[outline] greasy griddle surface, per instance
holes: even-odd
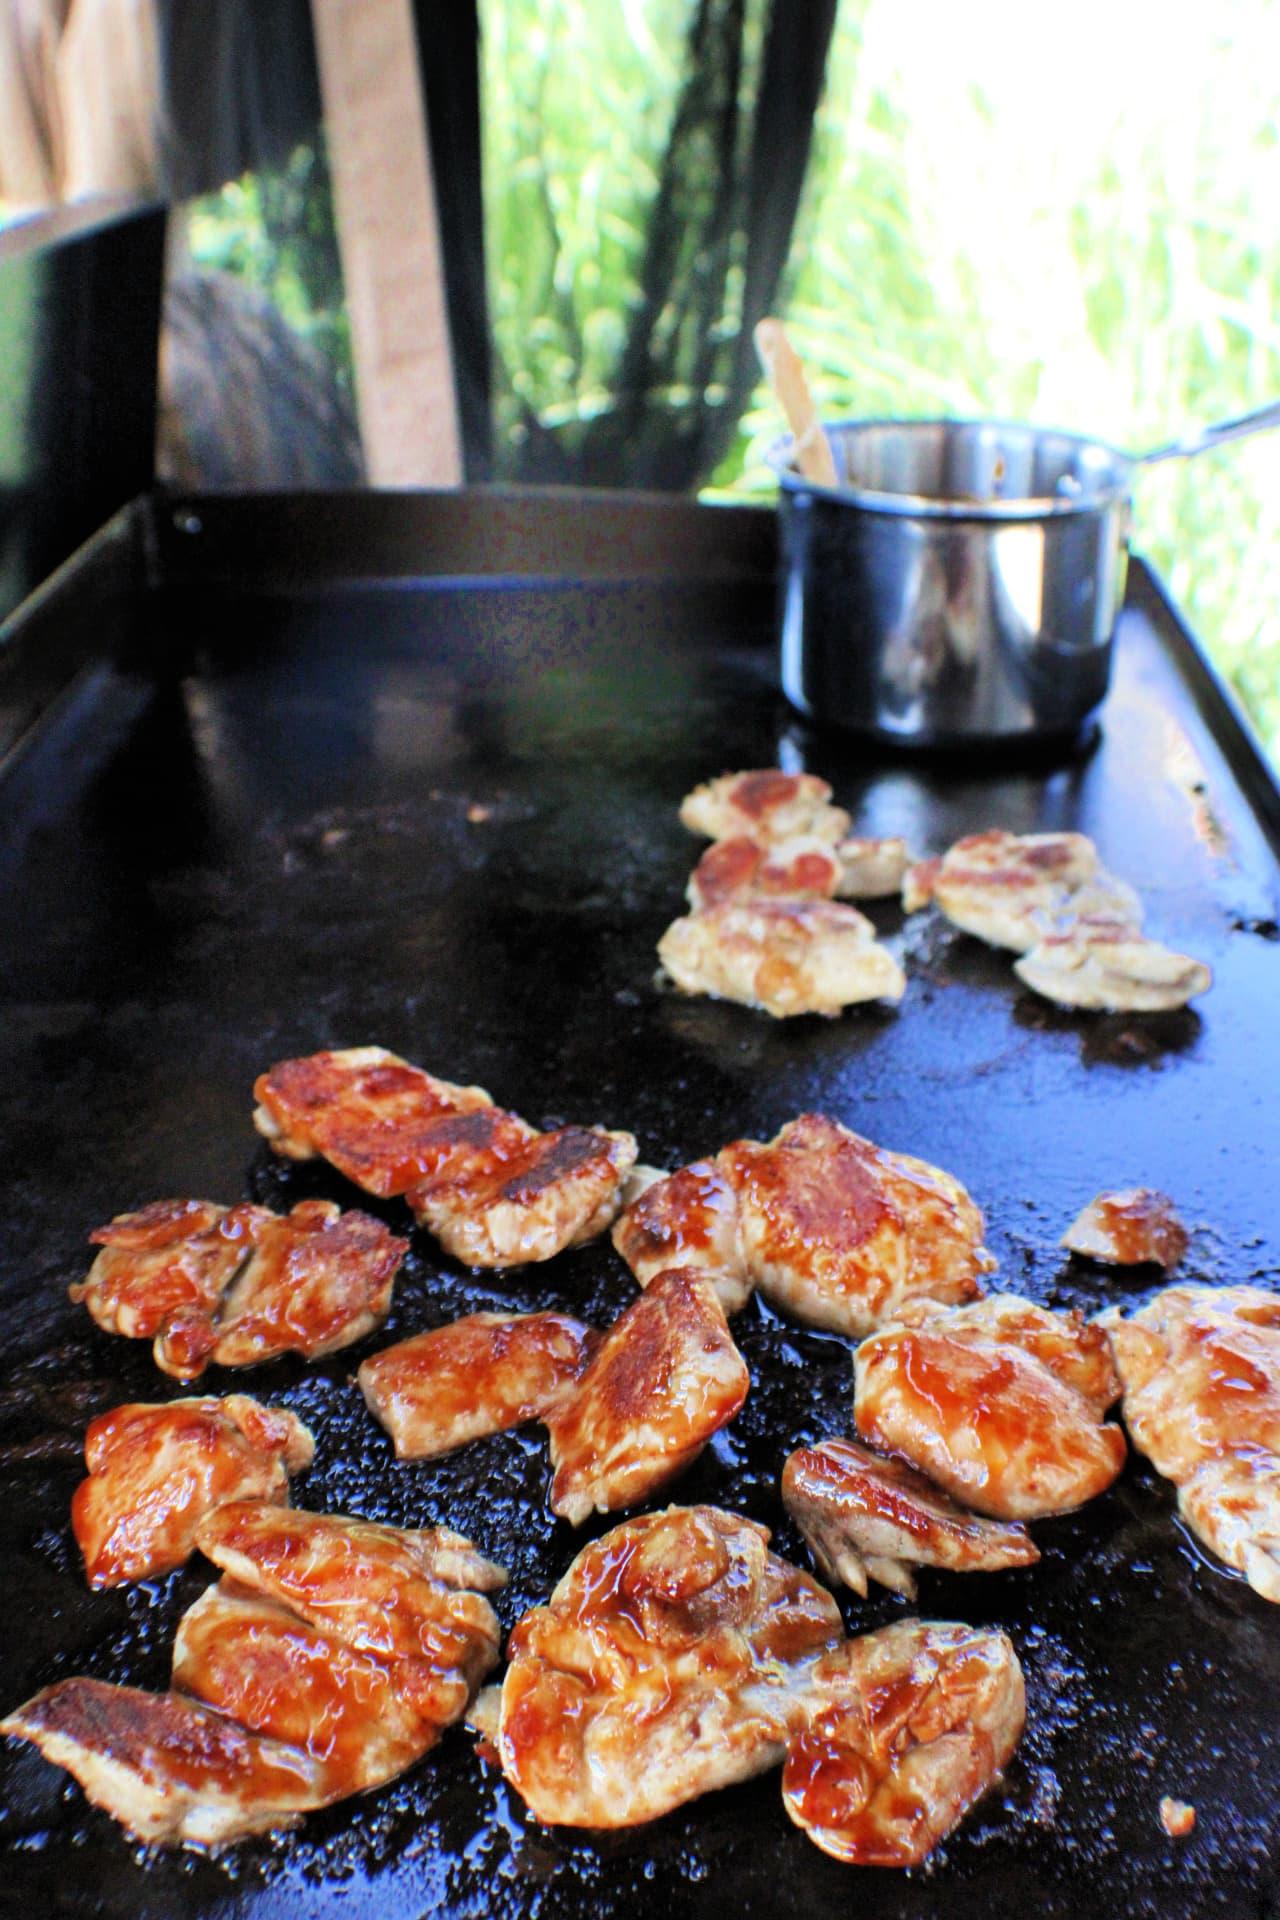
[[[1194,1230],[1188,1277],[1275,1284],[1280,1256],[1272,1118],[1280,1070],[1274,858],[1153,627],[1131,612],[1101,746],[1056,768],[975,776],[872,763],[855,747],[805,742],[772,691],[767,604],[686,587],[410,591],[216,603],[195,592],[162,608],[162,641],[197,644],[188,672],[161,684],[106,672],[88,681],[1,789],[0,1129],[10,1181],[1,1226],[4,1707],[69,1673],[162,1686],[177,1617],[211,1577],[205,1565],[108,1595],[87,1594],[67,1520],[86,1420],[122,1399],[172,1396],[144,1346],[102,1336],[64,1294],[87,1266],[86,1232],[116,1212],[171,1193],[285,1204],[310,1193],[357,1199],[336,1174],[273,1161],[249,1126],[253,1077],[281,1056],[376,1041],[450,1079],[477,1082],[536,1122],[598,1121],[635,1130],[645,1160],[674,1165],[814,1108],[959,1174],[985,1209],[1002,1283],[1055,1305],[1141,1299],[1154,1281],[1068,1261],[1055,1241],[1098,1188],[1140,1182],[1167,1188]],[[825,1859],[784,1817],[776,1772],[634,1831],[600,1837],[537,1828],[459,1730],[398,1783],[217,1859],[142,1853],[29,1747],[4,1753],[0,1911],[114,1915],[799,1915],[1274,1914],[1280,1805],[1280,1613],[1205,1561],[1175,1523],[1168,1488],[1133,1464],[1085,1513],[1036,1527],[1044,1561],[1025,1573],[920,1579],[923,1613],[1008,1628],[1028,1676],[1028,1730],[1002,1789],[917,1873],[857,1872]],[[799,746],[867,832],[902,832],[924,849],[981,826],[1084,828],[1148,898],[1152,931],[1211,961],[1219,980],[1196,1012],[1131,1019],[1063,1015],[1019,990],[1007,960],[923,917],[873,910],[910,974],[903,1007],[786,1023],[656,990],[654,950],[698,851],[675,819],[680,794],[709,773],[774,761]],[[385,1333],[328,1363],[209,1374],[197,1390],[242,1389],[289,1406],[314,1426],[319,1448],[299,1502],[411,1525],[447,1522],[511,1569],[503,1626],[549,1592],[582,1538],[547,1514],[545,1442],[535,1427],[427,1464],[398,1466],[350,1378],[364,1352],[476,1308],[562,1307],[605,1324],[633,1294],[607,1242],[508,1277],[462,1272],[417,1233]],[[789,1449],[850,1424],[850,1347],[750,1304],[734,1326],[754,1379],[747,1407],[671,1497],[716,1501],[767,1521],[781,1552],[805,1559],[775,1491]],[[1164,1793],[1196,1804],[1194,1836],[1167,1840],[1156,1811]],[[850,1627],[881,1625],[907,1609],[877,1591],[845,1607]],[[403,1209],[360,1200],[402,1227]]]

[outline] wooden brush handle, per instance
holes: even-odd
[[[829,444],[822,430],[801,362],[781,322],[775,318],[764,318],[757,325],[752,336],[770,386],[781,407],[793,434],[795,460],[803,476],[815,484],[835,488],[839,485]]]

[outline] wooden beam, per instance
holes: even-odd
[[[311,0],[340,248],[352,337],[358,408],[367,476],[373,486],[452,486],[464,475],[434,184],[411,0]]]

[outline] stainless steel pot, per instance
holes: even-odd
[[[782,560],[780,608],[782,686],[792,704],[812,719],[908,745],[948,748],[1073,736],[1089,721],[1106,695],[1116,619],[1124,596],[1134,476],[1145,462],[1186,454],[1280,420],[1274,406],[1136,457],[1082,436],[990,421],[853,421],[825,427],[839,482],[835,489],[815,484],[791,468],[791,439],[779,442],[768,457],[779,474]]]

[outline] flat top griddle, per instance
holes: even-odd
[[[1075,1210],[1101,1188],[1143,1182],[1169,1191],[1194,1231],[1183,1278],[1275,1284],[1280,1273],[1274,1118],[1279,1065],[1276,794],[1194,650],[1141,567],[1135,567],[1101,738],[1053,765],[962,768],[877,758],[867,747],[806,734],[774,689],[771,586],[747,564],[714,567],[714,519],[656,571],[640,563],[626,509],[554,503],[566,549],[591,554],[577,579],[521,575],[518,550],[433,560],[433,577],[344,583],[326,570],[332,506],[289,506],[289,585],[214,502],[190,516],[213,558],[174,560],[159,541],[160,574],[94,607],[73,583],[64,618],[124,645],[82,667],[0,782],[0,1128],[8,1180],[0,1222],[0,1617],[5,1621],[2,1705],[72,1672],[163,1687],[176,1619],[211,1577],[204,1564],[112,1594],[88,1594],[67,1520],[86,1421],[118,1401],[173,1396],[145,1346],[101,1335],[65,1291],[86,1269],[88,1229],[158,1196],[359,1199],[334,1172],[275,1161],[249,1125],[254,1075],[289,1054],[376,1041],[449,1078],[476,1082],[539,1124],[600,1121],[636,1132],[644,1160],[673,1166],[814,1108],[956,1172],[985,1209],[1001,1284],[1057,1306],[1141,1301],[1156,1281],[1068,1260],[1055,1244]],[[1206,1559],[1176,1522],[1170,1490],[1136,1458],[1110,1493],[1079,1514],[1037,1526],[1041,1565],[1000,1575],[920,1578],[921,1613],[1006,1627],[1028,1675],[1028,1729],[1002,1788],[917,1872],[853,1871],[825,1858],[785,1819],[776,1772],[627,1833],[540,1830],[459,1729],[391,1787],[214,1858],[141,1851],[29,1747],[2,1754],[0,1911],[114,1916],[708,1916],[729,1911],[797,1916],[1274,1915],[1280,1911],[1280,1612]],[[903,1006],[786,1023],[657,988],[654,951],[699,849],[675,817],[680,795],[713,772],[780,761],[824,773],[865,833],[904,833],[922,851],[984,826],[1083,829],[1146,897],[1152,931],[1213,965],[1216,986],[1195,1009],[1161,1017],[1073,1016],[1028,996],[1003,958],[926,917],[872,909],[910,975]],[[536,1427],[422,1465],[398,1465],[351,1381],[363,1353],[476,1308],[561,1307],[606,1324],[634,1293],[607,1241],[512,1275],[467,1273],[416,1232],[386,1329],[331,1361],[206,1375],[199,1391],[245,1390],[294,1408],[319,1440],[299,1504],[463,1530],[512,1573],[498,1606],[505,1628],[550,1590],[583,1538],[546,1511],[546,1448]],[[746,1408],[669,1497],[717,1502],[768,1522],[778,1551],[809,1564],[777,1498],[778,1469],[794,1445],[851,1427],[850,1343],[785,1321],[757,1300],[733,1324],[754,1379]],[[867,1604],[845,1595],[849,1627],[875,1627],[909,1610],[877,1589]],[[1197,1806],[1195,1834],[1169,1841],[1156,1811],[1165,1793]],[[387,506],[401,531],[430,507]],[[405,1210],[358,1199],[403,1228]]]

